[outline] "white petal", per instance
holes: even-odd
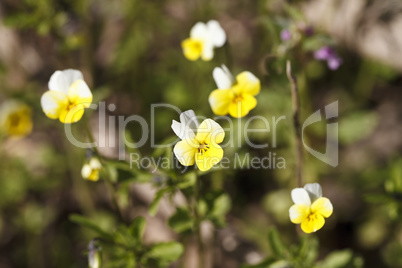
[[[195,39],[200,39],[205,40],[207,37],[208,33],[206,24],[202,22],[197,22],[192,28],[190,32],[190,38]]]
[[[51,77],[48,84],[49,89],[53,91],[60,91],[66,94],[67,94],[68,90],[72,83],[79,79],[83,80],[83,76],[81,72],[79,70],[69,69],[65,69],[67,70],[60,71],[56,71]]]
[[[213,71],[213,77],[218,88],[219,89],[228,89],[232,87],[233,83],[233,76],[225,65],[222,65],[222,68],[218,67],[215,67]]]
[[[202,60],[206,61],[210,61],[213,58],[214,54],[214,48],[212,43],[207,40],[207,41],[204,42],[203,48],[201,56]]]
[[[180,114],[180,122],[191,129],[191,130],[195,131],[198,129],[199,125],[199,123],[194,111],[192,110],[188,110]]]
[[[41,100],[41,105],[44,112],[49,118],[53,119],[57,119],[59,116],[61,111],[66,108],[68,104],[68,100],[67,95],[62,92],[58,91],[47,91],[42,95]]]
[[[67,95],[71,103],[75,103],[76,104],[80,103],[84,104],[84,107],[87,108],[90,106],[93,97],[91,91],[86,83],[81,79],[80,79],[73,82],[68,91]]]
[[[226,36],[225,32],[220,25],[218,21],[214,20],[210,20],[207,24],[208,36],[212,43],[215,47],[222,47],[226,41]]]
[[[85,164],[82,168],[81,172],[81,176],[84,178],[88,178],[91,174],[92,173],[92,169],[89,164]]]
[[[193,110],[189,110],[182,113],[181,112],[180,119],[180,123],[174,120],[173,119],[172,124],[171,126],[174,132],[179,138],[183,140],[186,139],[191,139],[195,137],[195,133],[198,128],[199,124],[198,120]]]
[[[99,160],[97,160],[99,159],[94,157],[90,159],[89,164],[92,169],[101,169],[102,166]]]
[[[305,189],[301,188],[297,188],[292,190],[291,195],[292,199],[295,204],[302,204],[308,206],[312,205],[311,204],[311,201],[309,195]]]
[[[308,193],[310,197],[312,203],[317,199],[321,197],[322,197],[322,189],[320,185],[321,184],[315,183],[305,184],[304,188]]]

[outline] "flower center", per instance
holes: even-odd
[[[201,153],[202,155],[209,149],[209,145],[205,143],[201,144],[200,144],[198,148],[198,153]]]
[[[313,222],[318,220],[318,216],[317,213],[310,213],[307,218],[307,219],[309,222]]]
[[[18,127],[19,123],[20,125],[21,120],[21,116],[17,113],[14,113],[9,116],[9,121],[10,127]]]
[[[237,95],[236,94],[233,100],[234,103],[242,102],[244,99],[242,95],[240,94]]]
[[[68,110],[66,111],[69,111],[75,107],[77,105],[71,102],[69,102],[69,103],[66,109]]]

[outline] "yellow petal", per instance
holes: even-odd
[[[203,51],[203,42],[200,40],[199,40],[188,38],[188,39],[183,40],[181,45],[183,50],[184,56],[189,60],[194,61],[198,59],[201,55]]]
[[[41,100],[41,105],[43,110],[47,117],[52,118],[50,119],[55,119],[59,118],[61,112],[67,108],[68,104],[68,100],[67,95],[60,91],[47,91],[42,95]]]
[[[241,73],[236,77],[238,88],[236,88],[242,92],[240,93],[244,93],[249,94],[253,96],[257,95],[260,91],[260,80],[256,77],[250,72],[246,71],[245,71]]]
[[[197,166],[198,167],[200,171],[206,171],[210,169],[215,165],[220,162],[223,156],[223,152],[222,148],[218,145],[214,145],[210,144],[208,149],[204,151],[202,149],[201,151],[196,153],[195,159]]]
[[[291,222],[296,224],[300,224],[303,220],[307,218],[310,213],[310,209],[308,206],[301,204],[294,204],[289,210],[289,214]]]
[[[230,105],[232,104],[234,98],[234,94],[232,90],[228,89],[229,90],[224,90],[218,89],[213,91],[212,91],[209,96],[209,102],[211,106],[213,113],[217,115],[224,115],[228,114]]]
[[[69,88],[68,93],[67,95],[70,102],[70,103],[77,104],[83,104],[85,108],[88,108],[92,102],[92,98],[93,98],[92,94],[89,88],[86,83],[82,80],[75,80],[77,81],[73,82]]]
[[[244,94],[238,98],[241,100],[234,102],[232,102],[229,107],[229,114],[234,117],[236,118],[240,118],[246,116],[249,112],[251,110],[256,107],[257,103],[257,101],[252,95],[246,94]]]
[[[95,169],[91,168],[90,164],[85,164],[82,169],[81,172],[82,177],[85,179],[93,181],[98,181],[99,179],[99,169]]]
[[[333,211],[333,207],[329,199],[324,197],[320,197],[322,198],[319,198],[312,204],[311,209],[312,213],[318,213],[322,215],[323,217],[327,218],[331,215]]]
[[[312,214],[301,222],[301,229],[306,233],[311,233],[316,231],[320,229],[324,226],[325,222],[324,218],[322,215],[318,214]]]
[[[84,110],[85,108],[83,104],[79,104],[71,107],[70,106],[60,112],[60,114],[59,118],[60,122],[67,124],[74,123],[80,120],[82,117],[84,113]]]
[[[197,130],[196,139],[200,144],[206,144],[210,145],[217,144],[221,143],[224,139],[225,133],[221,126],[213,120],[211,119],[205,119],[200,125]]]
[[[199,145],[199,143],[194,139],[184,139],[176,144],[174,148],[174,153],[176,157],[181,164],[185,166],[190,166],[194,164],[195,160],[195,155],[198,149]]]

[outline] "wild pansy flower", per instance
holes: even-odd
[[[257,101],[255,97],[260,91],[260,80],[250,72],[245,71],[237,75],[236,81],[226,66],[222,64],[222,68],[216,67],[213,71],[213,77],[218,88],[217,90],[212,91],[209,97],[209,102],[213,111],[217,115],[225,115],[229,113],[232,117],[239,118],[246,116],[249,112],[251,110],[256,107]]]
[[[42,95],[41,102],[42,108],[47,117],[54,119],[58,119],[63,123],[73,123],[79,121],[83,115],[84,109],[89,107],[92,101],[92,94],[89,88],[83,79],[83,75],[80,71],[71,69],[60,71],[56,71],[51,77],[48,84],[49,90]]]
[[[30,107],[18,101],[11,100],[3,103],[0,108],[0,131],[4,133],[5,135],[9,136],[22,137],[27,135],[31,133],[33,127],[31,111]]]
[[[102,166],[98,158],[92,156],[88,162],[89,163],[84,164],[81,171],[81,174],[84,179],[94,181],[98,181],[99,179],[99,172],[102,167]]]
[[[329,68],[332,70],[337,70],[342,63],[342,59],[338,56],[332,48],[328,46],[325,46],[321,48],[314,53],[314,58],[318,60],[326,60]]]
[[[91,268],[98,268],[102,267],[101,249],[97,244],[97,240],[95,239],[91,241],[88,246],[88,267]]]
[[[322,228],[325,223],[325,219],[332,215],[333,210],[333,206],[328,198],[322,197],[322,190],[321,186],[317,183],[313,183],[311,184],[307,184],[302,188],[297,188],[292,190],[291,195],[292,199],[295,204],[289,209],[290,220],[296,224],[301,224],[301,229],[306,233],[311,233],[316,231]]]
[[[182,140],[176,144],[173,151],[179,162],[185,166],[190,166],[196,164],[199,170],[206,171],[210,169],[219,162],[223,156],[223,149],[218,144],[223,141],[225,134],[221,126],[212,119],[205,119],[200,125],[193,110],[184,111],[180,116],[180,123],[174,120],[173,121],[171,126],[176,135]]]
[[[192,28],[190,32],[190,38],[185,39],[182,43],[182,47],[184,55],[188,60],[194,61],[200,58],[205,61],[208,61],[212,59],[214,54],[214,47],[222,47],[226,41],[226,36],[225,32],[220,25],[218,21],[214,20],[211,20],[206,23],[200,22],[196,23]]]

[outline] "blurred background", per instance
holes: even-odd
[[[12,133],[3,124],[0,139],[0,268],[21,267],[87,267],[86,248],[94,234],[68,219],[71,213],[84,215],[99,223],[106,230],[115,229],[118,221],[104,183],[82,180],[80,173],[86,154],[85,150],[72,146],[66,138],[62,123],[45,117],[40,105],[40,96],[48,90],[47,82],[54,71],[72,68],[81,70],[94,95],[94,103],[101,101],[117,105],[115,111],[107,111],[108,116],[129,116],[135,114],[151,120],[151,103],[169,103],[183,110],[192,109],[198,114],[208,117],[214,116],[208,103],[208,96],[216,87],[212,77],[213,68],[224,63],[236,74],[247,69],[260,78],[262,87],[257,99],[259,103],[249,114],[267,117],[286,115],[287,119],[277,125],[277,148],[253,149],[246,145],[225,149],[225,156],[233,159],[235,154],[264,157],[270,152],[286,158],[286,168],[219,170],[202,176],[202,192],[223,191],[231,197],[231,208],[223,225],[212,232],[209,253],[216,267],[228,268],[255,264],[274,254],[266,235],[275,226],[284,242],[290,245],[297,243],[294,225],[289,221],[288,210],[291,205],[290,190],[295,187],[295,160],[290,89],[285,72],[285,60],[290,59],[298,81],[301,98],[301,121],[317,110],[334,101],[339,101],[339,165],[333,168],[304,152],[303,182],[319,182],[334,207],[334,213],[322,229],[314,235],[319,243],[316,260],[328,263],[322,267],[363,267],[396,267],[402,267],[402,37],[402,2],[398,0],[318,0],[304,1],[260,0],[256,1],[162,0],[157,1],[129,0],[0,0],[0,118],[17,109],[27,121],[26,128]],[[148,209],[156,190],[155,177],[146,182],[118,183],[119,199],[127,220],[142,214],[147,220],[144,241],[148,243],[175,240],[187,242],[186,253],[172,267],[193,267],[194,248],[188,238],[167,224],[175,209],[168,200],[163,200],[156,215],[150,217]],[[209,62],[190,62],[183,55],[180,42],[188,37],[191,27],[198,21],[206,22],[211,19],[218,19],[227,36],[227,45],[215,50],[215,58]],[[171,120],[178,120],[177,112],[156,110],[155,125],[155,141],[161,142],[172,136]],[[326,121],[308,127],[305,132],[307,143],[316,150],[325,152]],[[315,52],[326,45],[336,53],[340,65],[333,69],[326,61],[316,59]],[[86,111],[93,133],[98,137],[98,111]],[[127,133],[136,141],[143,134],[139,125],[133,122],[127,125]],[[271,133],[257,133],[250,137],[255,144],[273,140]],[[110,159],[117,159],[117,148],[101,148],[100,153]],[[335,251],[343,254],[337,264],[331,264],[326,257]],[[71,127],[78,137],[85,137],[82,121]],[[155,153],[149,142],[138,150],[144,155]],[[260,129],[259,121],[253,121],[251,125]],[[244,120],[236,123],[244,128]]]

